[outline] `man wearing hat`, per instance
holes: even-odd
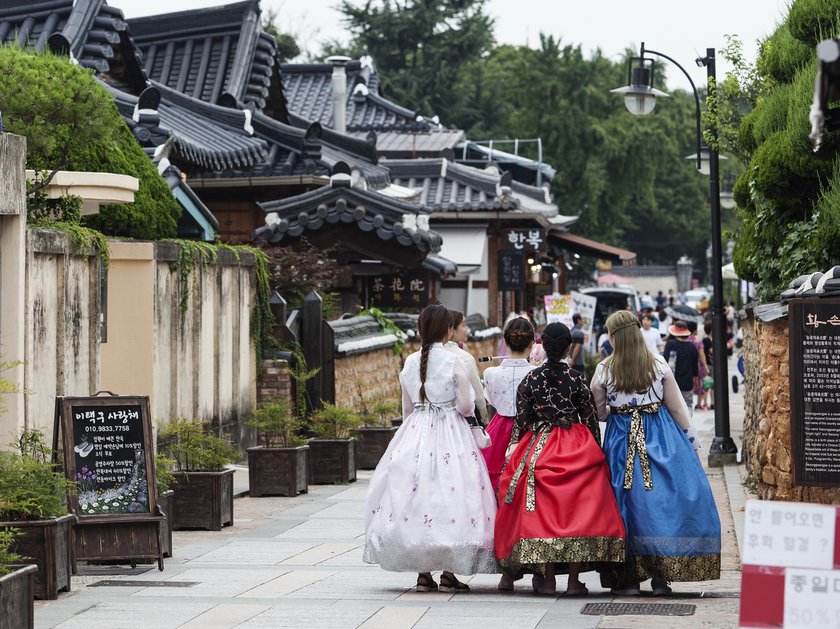
[[[672,354],[675,358],[674,367],[674,374],[676,382],[685,400],[690,412],[693,414],[693,389],[694,379],[698,374],[698,352],[693,343],[689,341],[690,332],[685,322],[677,320],[667,329],[671,338],[666,342],[663,354],[665,360],[671,363]]]

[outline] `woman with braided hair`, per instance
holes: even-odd
[[[404,421],[395,435],[371,478],[367,500],[364,562],[380,564],[384,570],[418,572],[417,591],[468,591],[470,587],[459,581],[454,574],[499,573],[493,550],[493,531],[496,503],[486,466],[464,417],[473,415],[475,397],[464,362],[443,347],[452,332],[450,313],[443,305],[425,307],[417,320],[422,349],[409,356],[400,375]],[[443,570],[439,585],[432,579],[431,571]]]
[[[495,550],[504,574],[512,581],[528,572],[534,573],[533,587],[537,593],[554,594],[556,564],[570,573],[565,595],[584,595],[589,592],[578,576],[586,563],[623,561],[625,551],[624,527],[610,484],[604,454],[599,446],[600,433],[592,395],[581,374],[572,370],[564,360],[572,343],[571,330],[561,323],[551,323],[543,331],[542,342],[547,358],[546,362],[526,375],[517,389],[517,415],[511,438],[515,447],[502,472],[498,493],[499,507],[495,529]]]
[[[597,366],[591,386],[599,416],[607,420],[604,447],[611,473],[611,481],[627,532],[627,560],[621,570],[602,574],[602,583],[620,595],[640,594],[639,583],[650,578],[654,595],[670,594],[669,581],[702,581],[720,578],[720,523],[710,487],[696,451],[700,446],[699,437],[690,422],[690,414],[674,376],[664,358],[649,351],[640,332],[638,319],[630,312],[618,311],[605,321],[615,353]]]

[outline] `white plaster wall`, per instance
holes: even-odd
[[[176,318],[173,322],[173,311],[177,311],[179,300],[179,288],[177,275],[171,270],[169,263],[156,260],[154,267],[155,278],[154,305],[152,392],[150,402],[152,422],[163,422],[175,416],[172,401],[172,353],[174,349],[172,342],[173,333],[179,324]]]
[[[232,414],[234,406],[233,401],[233,379],[235,355],[233,349],[234,329],[238,316],[239,310],[235,301],[238,297],[233,280],[233,271],[229,268],[222,268],[220,275],[219,305],[220,321],[218,347],[218,372],[216,385],[218,393],[218,412],[220,417],[228,417]]]
[[[198,387],[196,405],[198,417],[212,417],[216,415],[215,394],[216,370],[216,356],[218,335],[217,330],[219,314],[217,308],[217,287],[215,274],[203,273],[199,280],[200,292],[196,299],[200,306],[200,322],[197,371]]]

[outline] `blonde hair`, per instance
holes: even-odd
[[[612,386],[615,390],[625,393],[644,393],[659,376],[656,358],[649,350],[641,333],[639,319],[631,312],[623,310],[613,313],[606,321],[607,330],[613,337],[614,353],[604,361],[604,368]]]

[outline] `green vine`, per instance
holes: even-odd
[[[407,342],[407,335],[389,318],[378,308],[372,307],[367,309],[360,311],[359,316],[365,315],[373,317],[384,332],[393,334],[397,340],[391,349],[395,355],[400,355]]]
[[[81,255],[86,256],[97,255],[101,257],[105,269],[109,269],[110,252],[106,236],[100,232],[90,228],[84,227],[76,223],[61,221],[56,221],[45,218],[28,221],[28,227],[54,230],[67,234],[70,238],[77,252]]]
[[[181,289],[180,310],[183,317],[188,308],[189,296],[188,285],[190,277],[199,261],[203,267],[216,262],[218,252],[215,245],[201,241],[197,241],[177,239],[166,239],[162,242],[170,242],[179,246],[178,259],[171,265],[178,273]]]

